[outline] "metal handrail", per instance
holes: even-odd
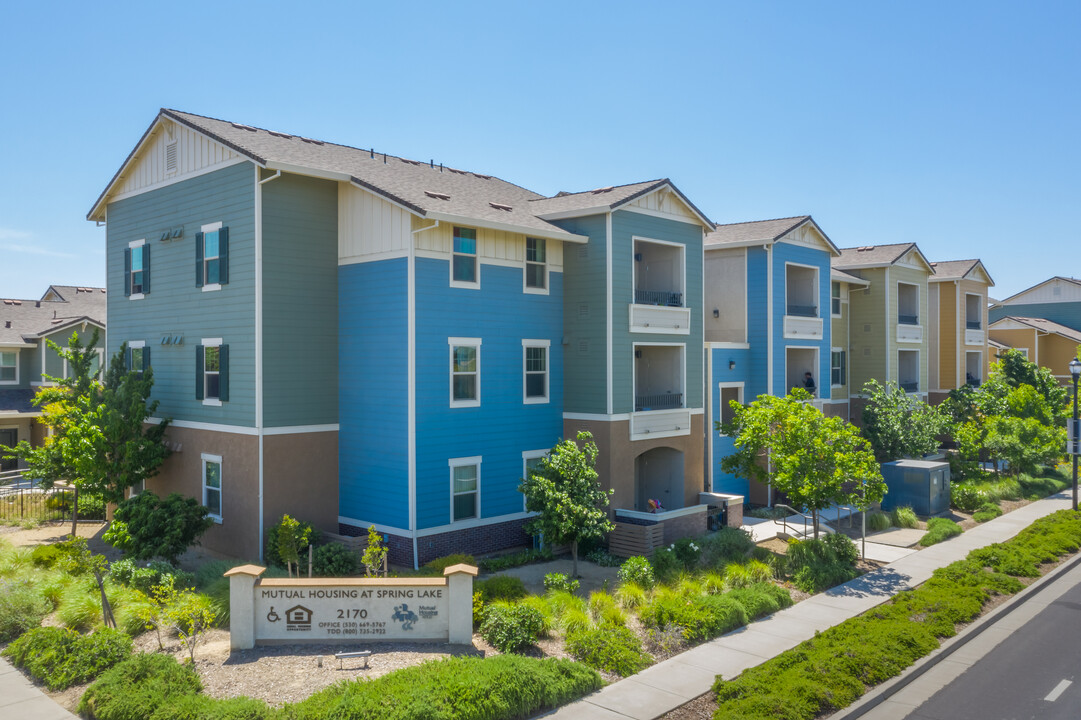
[[[918,315],[898,314],[898,323],[906,325],[919,325]]]
[[[683,304],[682,299],[683,295],[681,292],[645,290],[635,289],[634,294],[636,304],[673,307],[682,307]]]
[[[982,328],[982,323],[978,320],[974,321],[966,321],[966,329],[973,330],[978,330]]]
[[[643,395],[635,395],[635,404],[636,412],[642,411],[675,409],[683,407],[683,393],[670,393]]]
[[[18,482],[23,479],[23,471],[19,469],[0,472],[0,485],[6,485]]]
[[[818,310],[817,306],[808,306],[792,304],[787,304],[786,311],[789,316],[807,317],[814,318],[818,317]]]
[[[809,520],[813,522],[813,518],[795,509],[788,505],[775,502],[774,507],[783,509],[788,511],[794,515],[798,515],[803,518],[803,537],[806,538],[807,534],[807,524]],[[787,516],[782,517],[782,525],[786,534],[788,534],[787,521]]]

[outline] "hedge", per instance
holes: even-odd
[[[131,653],[132,641],[124,632],[103,627],[91,635],[82,635],[75,631],[58,627],[39,627],[28,631],[4,649],[3,655],[9,657],[15,666],[26,669],[30,675],[53,690],[62,690],[70,686],[87,682],[128,657]]]

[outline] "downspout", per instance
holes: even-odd
[[[407,313],[408,325],[407,333],[408,361],[407,365],[408,389],[407,412],[408,416],[407,445],[409,524],[411,539],[414,569],[419,569],[419,558],[416,513],[416,399],[415,382],[416,378],[415,357],[416,352],[415,289],[415,236],[421,232],[440,227],[440,221],[436,219],[432,225],[411,231],[411,236],[407,258],[407,299],[408,309]]]
[[[885,381],[888,382],[891,380],[890,374],[891,344],[891,331],[890,298],[891,288],[889,280],[889,266],[884,269],[885,317]],[[897,331],[895,325],[892,334],[895,338]],[[899,376],[897,382],[899,386]]]
[[[260,179],[261,167],[255,166],[254,210],[255,248],[255,402],[255,421],[258,441],[258,555],[261,562],[264,557],[264,456],[263,377],[263,288],[262,185],[281,177],[280,169],[268,178]]]

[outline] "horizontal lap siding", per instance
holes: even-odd
[[[254,165],[243,163],[108,204],[107,251],[109,354],[115,353],[124,341],[143,340],[150,348],[155,380],[151,398],[160,401],[157,414],[179,420],[245,426],[254,426],[255,337]],[[230,399],[220,407],[205,406],[195,398],[195,348],[202,338],[220,337],[230,348],[229,383]],[[195,237],[202,225],[220,221],[229,229],[229,283],[219,291],[205,292],[195,285]],[[130,241],[144,239],[151,248],[151,291],[140,301],[124,297],[124,252]],[[184,227],[183,238],[161,242],[157,239],[165,229]],[[183,345],[163,345],[159,343],[164,335],[182,335]]]
[[[748,402],[761,394],[769,393],[768,378],[770,365],[768,341],[768,315],[769,311],[767,278],[768,258],[767,251],[760,248],[748,248],[748,342],[750,347],[748,355],[748,367],[741,371],[754,388],[753,395],[747,388],[745,398]]]
[[[522,475],[522,452],[551,448],[562,434],[563,389],[562,304],[564,278],[560,273],[550,273],[550,295],[525,294],[522,288],[522,271],[517,268],[483,265],[481,290],[448,287],[449,267],[446,261],[422,258],[416,259],[417,525],[421,529],[450,524],[450,475],[448,459],[481,455],[481,517],[488,518],[523,512],[523,498],[517,489]],[[480,338],[480,407],[450,408],[450,337]],[[523,404],[523,339],[547,339],[551,342],[549,360],[549,403]]]
[[[339,270],[339,377],[340,397],[339,464],[339,511],[342,516],[404,529],[409,528],[408,505],[408,314],[407,259],[399,259],[342,266]]]
[[[709,383],[712,419],[715,423],[721,419],[720,390],[719,383],[744,382],[743,399],[744,404],[752,402],[757,396],[766,392],[762,381],[766,374],[754,371],[750,349],[707,349],[712,355],[712,376]],[[713,426],[705,428],[712,444],[713,456],[713,492],[732,493],[747,496],[749,491],[748,480],[722,471],[721,464],[723,458],[735,451],[734,439],[720,434]],[[734,361],[736,366],[732,369],[728,368],[730,361]]]
[[[1013,304],[1002,306],[997,306],[989,310],[989,317],[988,322],[994,322],[1006,316],[1041,318],[1064,325],[1077,330],[1081,330],[1081,302],[1058,302],[1056,303],[1043,303]]]
[[[830,399],[830,361],[831,333],[830,310],[831,305],[830,290],[830,255],[826,251],[788,243],[779,242],[774,244],[774,334],[775,338],[774,389],[777,395],[787,395],[786,380],[786,350],[787,346],[800,347],[813,347],[818,349],[818,368],[814,379],[818,388],[817,398]],[[823,340],[795,339],[784,339],[784,317],[787,311],[786,302],[786,262],[818,267],[818,312],[823,321]]]
[[[292,175],[283,175],[263,186],[263,284],[264,423],[267,427],[329,424],[338,423],[338,348],[337,183]]]
[[[895,333],[895,323],[887,329],[885,302],[885,271],[880,268],[858,270],[855,274],[869,281],[867,290],[854,288],[850,290],[849,308],[851,315],[849,327],[849,341],[852,348],[850,355],[850,395],[860,394],[864,384],[872,379],[885,380],[887,337],[887,330],[891,329]],[[897,308],[891,306],[891,313]]]

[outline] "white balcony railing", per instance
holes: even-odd
[[[673,307],[653,305],[629,304],[629,323],[631,332],[662,334],[677,334],[688,335],[690,331],[690,309],[685,307]]]
[[[636,440],[686,436],[690,434],[691,416],[690,410],[685,408],[678,409],[645,411],[632,413],[630,420],[630,440]]]
[[[824,324],[822,318],[816,317],[809,317],[794,315],[786,315],[784,318],[784,338],[790,338],[809,339],[818,340],[823,339],[823,330]]]
[[[966,329],[965,334],[965,345],[984,345],[984,331],[981,329]]]
[[[903,324],[899,323],[897,326],[897,342],[918,343],[922,342],[923,338],[923,330],[922,326],[918,325]]]

